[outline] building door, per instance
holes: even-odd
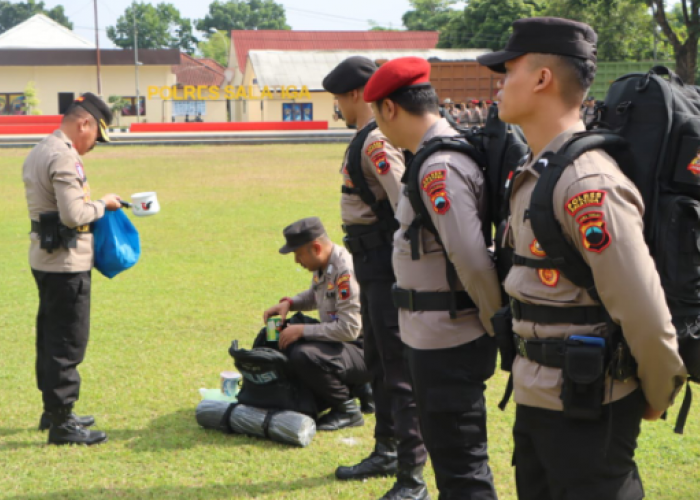
[[[58,108],[59,110],[59,114],[63,115],[68,109],[73,102],[75,98],[73,93],[58,93],[58,98],[59,104]]]

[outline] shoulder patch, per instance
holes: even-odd
[[[421,187],[425,192],[429,194],[433,191],[445,188],[445,184],[447,175],[447,171],[444,169],[442,170],[437,170],[430,172],[424,176],[421,182]]]
[[[385,141],[381,140],[379,141],[375,141],[368,145],[365,152],[367,156],[372,157],[375,153],[384,148],[384,142]]]
[[[536,238],[531,244],[529,248],[532,254],[538,257],[546,257],[546,253],[544,252]]]
[[[390,164],[387,160],[386,153],[384,152],[380,152],[372,156],[371,160],[375,167],[378,174],[383,175],[389,172],[390,168]]]
[[[538,269],[538,275],[543,285],[550,287],[556,287],[559,281],[560,277],[560,271],[553,269]]]
[[[581,210],[588,207],[595,206],[602,206],[605,200],[606,192],[601,190],[590,190],[578,194],[568,200],[565,207],[568,213],[573,216]]]
[[[351,296],[351,290],[350,285],[351,277],[349,273],[346,273],[339,276],[336,283],[337,288],[340,300],[348,300]]]
[[[603,212],[590,212],[580,216],[577,220],[584,247],[586,250],[597,253],[601,253],[610,245],[612,240],[606,226]]]

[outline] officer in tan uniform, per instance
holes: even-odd
[[[358,132],[347,149],[341,170],[343,179],[341,209],[346,248],[352,253],[355,271],[359,283],[363,326],[365,361],[373,378],[372,387],[376,402],[375,446],[373,452],[358,464],[351,467],[339,467],[335,474],[340,479],[362,479],[398,474],[396,485],[382,498],[389,500],[408,497],[414,491],[423,489],[424,485],[403,481],[408,472],[423,466],[428,457],[421,438],[413,393],[403,356],[404,345],[399,332],[398,311],[392,301],[391,290],[396,280],[391,260],[393,235],[398,226],[394,213],[402,188],[401,179],[405,169],[403,153],[392,145],[377,127],[370,105],[363,100],[364,86],[377,69],[375,62],[363,57],[352,57],[343,61],[327,75],[323,82],[324,88],[335,95],[347,123],[357,126]]]
[[[284,321],[289,311],[318,311],[320,324],[291,324],[280,332],[279,347],[286,352],[293,368],[300,378],[315,394],[319,408],[332,410],[317,421],[317,430],[331,431],[346,427],[362,426],[365,422],[352,394],[353,388],[367,383],[370,379],[363,356],[359,290],[355,276],[351,257],[347,251],[330,240],[320,220],[313,216],[296,222],[283,230],[287,242],[280,250],[281,254],[294,253],[296,262],[313,273],[311,287],[291,298],[283,297],[278,304],[264,311],[264,319],[277,315]]]
[[[555,18],[535,18],[516,21],[506,50],[479,57],[479,63],[505,75],[499,86],[500,116],[504,121],[520,125],[533,152],[513,181],[509,225],[504,241],[514,249],[516,259],[505,283],[512,306],[519,353],[512,368],[516,406],[514,462],[518,495],[521,500],[558,500],[591,499],[639,500],[645,496],[634,458],[642,418],[654,421],[671,405],[686,376],[677,348],[676,336],[657,272],[643,236],[643,201],[635,185],[625,177],[611,157],[598,149],[585,153],[564,170],[555,187],[553,196],[554,216],[566,238],[592,271],[595,286],[585,290],[575,285],[558,269],[543,269],[536,265],[547,256],[532,232],[530,204],[533,190],[548,162],[542,155],[559,149],[573,134],[585,130],[578,111],[596,73],[596,33],[586,24]],[[637,364],[637,377],[612,381],[610,375],[624,350],[620,342],[608,367],[604,367],[603,349],[614,342],[618,326]]]
[[[471,158],[452,150],[432,154],[421,164],[412,161],[406,174],[419,176],[420,199],[437,234],[416,223],[417,214],[406,193],[400,197],[396,214],[400,227],[395,234],[393,260],[397,281],[393,297],[399,309],[400,332],[404,343],[418,409],[422,434],[432,462],[441,499],[495,499],[496,495],[487,456],[486,413],[484,396],[485,382],[494,373],[497,349],[489,320],[501,305],[501,295],[495,268],[488,252],[484,229],[487,219],[487,204],[485,180],[481,170]],[[430,83],[430,64],[422,58],[408,57],[393,60],[382,66],[370,80],[365,89],[364,100],[371,102],[377,123],[392,143],[416,154],[433,138],[458,135],[445,118],[440,118],[437,95]],[[454,274],[445,271],[451,267]]]
[[[81,379],[76,368],[84,358],[89,336],[91,273],[93,262],[93,240],[90,224],[104,215],[105,210],[120,209],[120,198],[112,193],[96,201],[91,201],[89,185],[81,156],[92,150],[97,141],[108,142],[107,128],[113,116],[106,104],[94,94],[86,93],[77,99],[66,113],[58,130],[35,146],[24,162],[23,177],[31,225],[29,261],[38,288],[40,300],[36,326],[37,342],[36,372],[38,388],[42,393],[44,409],[40,424],[40,430],[50,429],[48,442],[52,444],[93,444],[106,440],[105,433],[85,429],[95,423],[93,417],[78,417],[72,413],[73,404],[78,400]]]

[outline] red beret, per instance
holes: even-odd
[[[431,65],[427,60],[417,57],[404,57],[391,60],[380,67],[371,77],[365,87],[364,94],[364,100],[369,103],[377,101],[386,97],[398,90],[404,88],[421,86],[426,87],[430,86],[430,77]]]

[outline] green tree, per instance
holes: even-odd
[[[123,111],[126,107],[130,106],[130,102],[120,96],[115,95],[111,95],[108,99],[108,103],[110,104],[110,109],[117,118],[117,125],[120,126],[120,118]]]
[[[227,32],[219,31],[215,31],[208,40],[199,42],[198,48],[203,57],[213,59],[226,68],[228,65],[228,55],[230,44],[230,40]]]
[[[107,27],[107,35],[114,44],[124,49],[134,49],[134,19],[135,17],[138,34],[138,48],[150,49],[178,48],[190,54],[194,52],[198,41],[193,34],[193,28],[191,20],[181,16],[179,11],[171,4],[165,3],[155,5],[134,2],[126,9],[124,14],[118,18],[116,26]]]
[[[291,29],[286,22],[286,16],[284,7],[273,0],[215,0],[209,6],[209,13],[202,19],[196,21],[196,28],[205,33],[205,36],[210,37],[213,29],[229,32],[233,30],[252,30],[256,29],[285,30]]]
[[[38,107],[40,102],[37,96],[37,90],[36,92],[35,82],[29,81],[26,86],[23,93],[24,95],[24,103],[27,115],[41,115],[42,111]]]
[[[442,32],[438,46],[445,48],[489,48],[495,50],[502,49],[511,34],[511,24],[517,19],[538,15],[541,10],[541,5],[533,0],[470,0],[464,10],[451,20]]]
[[[402,17],[403,24],[409,31],[443,31],[453,19],[460,17],[460,11],[452,8],[457,2],[457,0],[409,0],[412,10],[407,11]]]
[[[587,23],[593,27],[598,35],[598,60],[603,61],[612,61],[652,59],[654,48],[654,21],[646,5],[638,0],[550,0],[543,11],[543,15],[567,18]]]
[[[700,39],[700,0],[679,0],[677,9],[667,12],[667,6],[665,0],[645,0],[646,4],[651,8],[653,17],[660,27],[663,34],[670,44],[674,53],[677,74],[686,82],[695,82],[698,63],[698,43]]]
[[[73,29],[73,24],[69,21],[64,12],[64,7],[59,5],[47,10],[43,1],[28,0],[25,2],[19,2],[13,3],[9,1],[0,0],[0,34],[32,17],[37,14],[43,14],[69,29]]]

